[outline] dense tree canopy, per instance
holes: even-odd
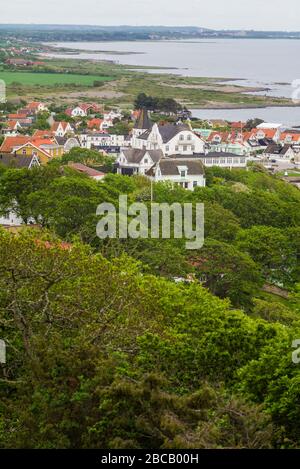
[[[102,202],[112,202],[118,209],[119,195],[127,194],[129,203],[143,201],[149,207],[151,196],[150,182],[144,178],[108,174],[104,181],[98,182],[71,169],[66,158],[56,164],[30,170],[0,168],[0,214],[13,209],[25,222],[34,221],[38,226],[28,227],[16,233],[0,230],[0,337],[7,343],[7,363],[0,368],[0,447],[53,448],[292,448],[300,447],[299,404],[300,367],[292,361],[293,342],[300,338],[300,247],[299,190],[277,178],[256,170],[230,171],[214,168],[207,170],[208,187],[191,192],[163,183],[154,184],[152,194],[155,202],[205,202],[205,244],[201,250],[186,251],[184,239],[117,239],[101,240],[96,236],[97,206]],[[74,150],[71,158],[91,164],[95,155],[87,151],[82,154]]]

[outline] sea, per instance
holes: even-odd
[[[286,39],[205,39],[202,40],[144,41],[88,42],[61,42],[50,45],[60,47],[75,49],[82,52],[59,55],[65,57],[76,57],[82,59],[107,60],[126,65],[131,69],[146,67],[148,72],[155,73],[170,73],[193,77],[206,77],[217,78],[232,83],[247,87],[251,86],[268,89],[257,93],[272,96],[300,99],[300,40]],[[259,117],[267,121],[283,123],[290,126],[295,125],[300,125],[300,107],[270,107],[262,109],[203,109],[193,110],[194,117],[239,120]],[[159,69],[155,67],[164,67]]]

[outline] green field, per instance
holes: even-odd
[[[0,79],[4,80],[6,85],[10,85],[14,83],[19,83],[23,85],[36,85],[47,86],[56,85],[75,84],[83,86],[92,86],[95,81],[102,81],[104,82],[113,80],[114,78],[110,76],[85,75],[73,74],[66,74],[44,73],[22,72],[18,72],[0,71]]]

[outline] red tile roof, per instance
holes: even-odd
[[[69,163],[69,165],[68,166],[80,172],[82,172],[86,174],[91,177],[104,176],[105,176],[105,173],[99,171],[84,165],[80,163]]]
[[[28,109],[37,109],[41,103],[42,102],[30,102],[32,103],[28,103],[26,107]]]
[[[264,133],[265,137],[265,138],[269,139],[273,139],[278,131],[278,129],[260,129],[254,128],[256,129],[252,129],[251,133],[256,136],[259,133]]]
[[[0,152],[7,153],[11,153],[15,147],[21,147],[26,144],[29,143],[37,147],[39,147],[42,145],[51,145],[56,142],[54,138],[40,138],[28,136],[9,136],[7,137],[6,137],[2,144],[0,148]]]
[[[4,140],[0,148],[0,152],[6,153],[10,153],[12,152],[14,147],[21,146],[27,143],[32,138],[29,136],[19,136],[11,137],[13,136],[9,136],[4,139]]]
[[[299,133],[295,133],[283,132],[282,134],[281,132],[280,140],[283,141],[285,141],[289,136],[289,140],[293,142],[299,142],[300,140],[300,131]]]
[[[101,124],[103,123],[103,119],[97,118],[95,118],[88,121],[88,128],[92,129],[95,128],[100,129]]]
[[[35,139],[50,138],[54,138],[54,133],[50,130],[36,130],[33,135],[34,140]]]

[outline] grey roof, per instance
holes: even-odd
[[[283,155],[285,155],[287,152],[291,147],[290,145],[283,145],[285,146],[275,144],[271,144],[266,148],[265,153]]]
[[[205,155],[201,156],[204,158],[212,158],[229,157],[242,157],[246,155],[241,155],[229,152],[224,152],[220,151],[222,152],[210,152]]]
[[[21,169],[22,168],[29,168],[33,157],[26,156],[21,155],[7,154],[0,154],[0,166],[1,164],[8,167]]]
[[[185,160],[176,161],[176,159],[163,158],[146,173],[150,176],[153,175],[158,165],[162,175],[165,176],[176,176],[180,174],[179,167],[183,166],[187,166],[187,174],[196,176],[200,175],[204,175],[205,172],[203,163],[199,160],[192,161],[187,159]]]
[[[148,115],[148,111],[144,108],[142,109],[141,110],[139,116],[134,126],[135,129],[142,129],[140,130],[147,129],[151,129],[152,125]]]
[[[149,129],[147,130],[137,138],[141,139],[146,140],[147,140],[150,134],[151,130],[152,129]]]
[[[167,143],[168,142],[175,136],[182,131],[189,131],[191,130],[189,126],[185,124],[166,124],[164,125],[160,125],[159,124],[158,129],[163,141],[163,143]],[[148,129],[142,134],[137,138],[139,138],[145,140],[147,140],[150,134],[151,130],[152,129]]]
[[[169,141],[175,136],[182,131],[189,131],[191,130],[189,126],[188,125],[180,124],[181,125],[173,124],[165,124],[167,125],[162,125],[158,126],[159,131],[162,137],[163,143],[167,143]]]
[[[55,137],[56,141],[57,141],[58,145],[63,146],[67,143],[67,141],[71,139],[75,139],[78,143],[79,144],[78,138],[74,136],[70,137]]]
[[[146,153],[148,153],[151,158],[155,163],[159,161],[163,156],[163,154],[161,150],[150,150],[142,149],[144,150],[132,149],[125,149],[127,150],[123,150],[123,155],[124,154],[128,162],[129,163],[138,164],[142,160]]]
[[[189,155],[183,154],[174,154],[166,156],[166,158],[181,160],[183,159],[196,160],[200,158],[204,158],[205,157],[205,153],[194,153],[190,154],[187,154]]]

